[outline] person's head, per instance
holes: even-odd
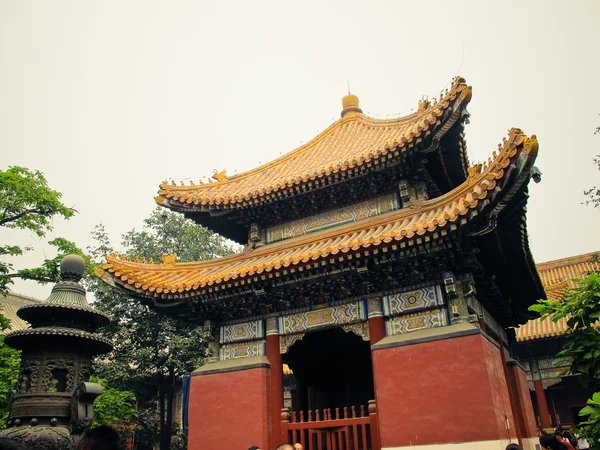
[[[27,450],[27,447],[23,444],[19,442],[13,440],[9,438],[1,437],[0,438],[0,450]]]
[[[302,444],[298,443],[295,443],[293,446],[295,450],[303,450],[303,448]]]
[[[547,434],[545,430],[541,428],[538,428],[537,431],[537,436],[540,437],[546,434]]]
[[[568,447],[560,441],[556,434],[546,434],[540,437],[540,444],[544,450],[568,450]]]
[[[522,450],[520,446],[518,444],[512,443],[506,447],[506,450]]]
[[[247,450],[260,450],[258,446],[252,446]]]
[[[295,447],[290,444],[285,443],[280,445],[279,445],[276,450],[296,450],[293,448]]]
[[[78,444],[78,450],[121,450],[121,438],[119,433],[113,428],[107,425],[102,425],[85,431]]]
[[[564,430],[564,428],[563,428],[559,426],[560,427],[555,428],[555,430],[554,434],[557,435],[563,436]]]

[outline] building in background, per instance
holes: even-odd
[[[567,329],[566,318],[558,321],[535,319],[516,329],[517,341],[513,349],[527,370],[527,377],[538,426],[548,429],[558,426],[568,427],[579,423],[578,411],[584,406],[593,393],[600,390],[600,382],[592,383],[585,389],[573,375],[561,379],[557,376],[567,368],[563,365],[557,367],[554,361],[564,342]],[[567,290],[575,285],[572,279],[579,279],[592,272],[600,272],[600,252],[595,252],[542,263],[537,265],[548,299],[561,301]]]
[[[29,327],[29,324],[17,316],[17,310],[23,306],[41,303],[42,301],[34,298],[10,292],[5,296],[0,296],[0,314],[9,319],[11,323],[11,327],[9,330],[5,330],[4,333],[24,329]]]

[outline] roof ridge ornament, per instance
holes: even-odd
[[[165,265],[168,266],[174,266],[176,262],[177,255],[178,254],[174,253],[170,255],[164,255],[160,257],[161,262]]]
[[[226,174],[226,170],[225,169],[219,172],[216,170],[218,169],[214,169],[212,178],[218,182],[223,182],[227,180],[228,178]]]
[[[346,114],[351,113],[363,113],[359,106],[359,100],[357,96],[352,94],[347,94],[349,95],[344,96],[342,100],[343,109],[341,113],[342,119]]]

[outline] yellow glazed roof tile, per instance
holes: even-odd
[[[600,255],[600,253],[590,253],[537,264],[537,269],[545,289],[548,299],[559,301],[563,298],[567,290],[575,286],[575,283],[571,280],[580,278],[588,273],[596,271],[600,271],[600,263],[593,257]],[[527,341],[544,338],[560,336],[565,334],[567,330],[567,326],[566,319],[563,318],[555,322],[549,319],[543,321],[540,319],[531,320],[524,325],[516,329],[517,341]]]
[[[471,100],[472,88],[461,78],[457,78],[450,89],[435,103],[421,101],[418,112],[401,118],[385,120],[372,118],[362,114],[358,108],[354,108],[308,143],[270,162],[252,170],[228,178],[223,171],[213,177],[217,182],[186,186],[178,186],[173,183],[164,182],[160,185],[159,194],[155,199],[158,204],[165,205],[175,203],[190,207],[231,207],[250,201],[333,174],[349,171],[385,156],[392,151],[402,151],[432,131],[446,117],[444,126],[435,133],[441,135],[458,120],[464,107]],[[446,114],[451,108],[452,112],[448,118]]]
[[[95,274],[110,283],[115,282],[135,291],[139,294],[153,297],[167,295],[178,297],[182,294],[198,292],[215,285],[300,265],[333,255],[343,254],[384,244],[417,238],[426,234],[442,230],[449,226],[470,220],[477,213],[477,209],[486,206],[497,192],[501,191],[505,178],[518,157],[535,158],[538,145],[535,136],[528,138],[519,129],[512,129],[499,152],[486,166],[478,164],[470,168],[468,179],[461,185],[444,195],[417,205],[353,223],[278,242],[226,257],[194,263],[174,263],[174,258],[163,258],[163,264],[149,264],[131,261],[110,255],[102,268]]]

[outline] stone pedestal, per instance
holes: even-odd
[[[190,389],[188,420],[188,450],[197,450],[246,449],[255,445],[262,449],[272,448],[269,437],[270,423],[270,365],[266,357],[258,356],[206,364],[192,374]]]
[[[446,444],[451,449],[503,450],[509,442],[517,442],[515,425],[499,347],[491,341],[474,325],[464,322],[455,325],[422,330],[388,337],[373,346],[374,379],[382,449],[434,449]]]

